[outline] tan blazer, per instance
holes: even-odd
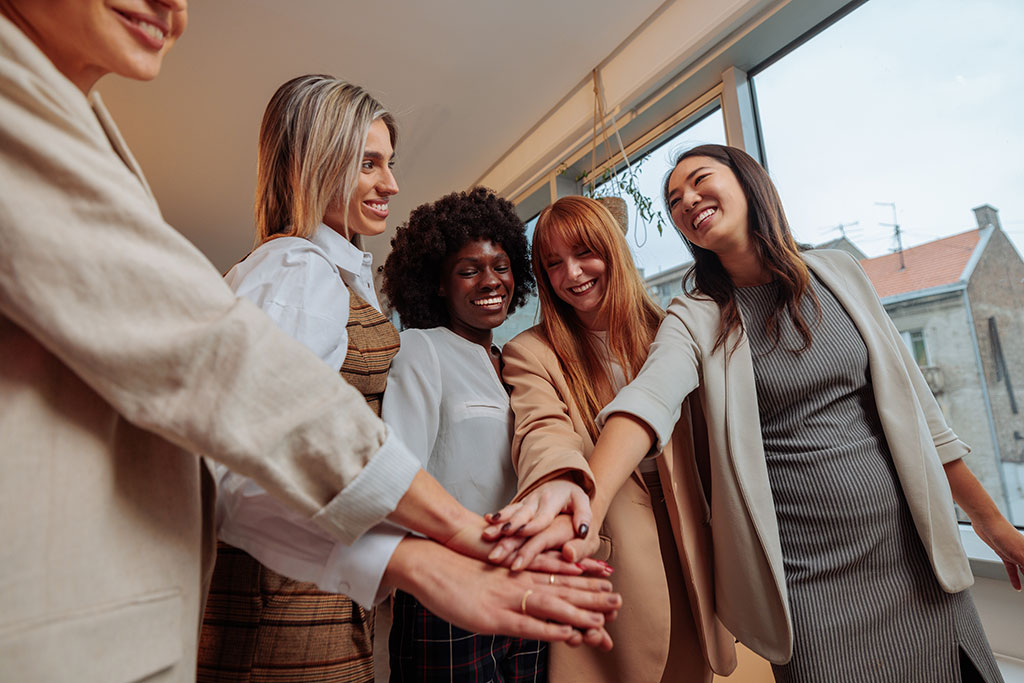
[[[658,435],[661,444],[673,439],[683,403],[694,389],[706,419],[707,432],[687,445],[697,453],[706,448],[710,455],[711,518],[717,615],[742,643],[773,662],[785,663],[792,654],[792,632],[776,517],[763,452],[752,361],[746,336],[741,334],[736,352],[712,351],[719,324],[718,306],[712,301],[679,297],[672,302],[641,373],[601,412],[601,418],[616,412],[630,413],[646,421]],[[845,308],[867,347],[873,390],[881,422],[912,517],[940,584],[948,593],[963,590],[974,581],[961,545],[950,492],[942,464],[964,456],[970,449],[949,429],[922,375],[856,260],[842,251],[816,251],[804,253],[806,263]]]
[[[726,675],[737,666],[732,638],[715,616],[709,518],[693,460],[677,457],[671,443],[659,461],[659,471],[684,576],[666,576],[649,495],[639,475],[635,472],[615,496],[600,533],[602,545],[596,558],[607,560],[615,567],[614,588],[622,593],[624,605],[617,619],[608,629],[616,645],[611,653],[555,644],[551,646],[549,667],[551,681],[608,682],[678,680],[711,680],[711,669]],[[518,335],[503,347],[503,378],[512,388],[511,401],[515,416],[513,458],[519,477],[520,497],[541,482],[568,470],[578,471],[593,484],[587,460],[594,446],[572,397],[558,361],[539,326]],[[692,630],[670,641],[669,581],[682,581],[681,591],[689,596],[692,620],[699,638],[692,640]],[[690,441],[688,423],[682,422],[672,439]],[[689,671],[672,670],[682,663]]]
[[[356,392],[249,303],[237,301],[213,267],[191,244],[164,222],[136,163],[97,99],[91,104],[16,27],[0,18],[0,514],[0,681],[194,681],[200,607],[213,556],[210,480],[193,451],[208,453],[283,497],[341,539],[352,539],[387,513],[375,505],[355,505],[351,487],[338,493],[380,449],[387,432]]]

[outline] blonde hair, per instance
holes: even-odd
[[[610,369],[604,358],[609,356],[618,362],[628,380],[634,377],[643,364],[664,313],[648,292],[635,266],[621,229],[608,209],[595,200],[578,196],[569,196],[558,200],[540,213],[534,234],[532,261],[540,300],[541,326],[562,367],[573,398],[593,439],[597,440],[596,415],[614,396]],[[559,238],[567,245],[583,245],[605,262],[605,292],[597,317],[607,323],[608,356],[599,347],[594,335],[588,333],[571,306],[559,298],[552,289],[544,264],[549,255],[551,242]]]
[[[260,128],[255,205],[256,246],[276,237],[289,236],[309,238],[340,191],[343,206],[347,207],[355,191],[369,128],[374,121],[383,120],[388,129],[393,148],[397,143],[397,131],[394,118],[381,104],[362,88],[327,75],[305,75],[293,79],[280,86],[269,102]]]

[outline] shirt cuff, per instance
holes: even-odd
[[[323,575],[317,583],[323,590],[338,593],[343,593],[368,610],[384,599],[391,587],[380,585],[395,548],[409,532],[386,521],[373,528],[349,546],[337,544],[325,565]]]
[[[414,478],[421,468],[421,462],[388,429],[387,437],[376,453],[350,484],[344,488],[311,518],[313,522],[343,543],[350,545],[360,536],[392,512],[411,485]]]

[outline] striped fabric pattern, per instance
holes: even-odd
[[[548,644],[543,642],[503,636],[477,634],[458,628],[434,615],[414,597],[397,590],[394,597],[394,624],[406,624],[407,628],[392,628],[389,644],[391,674],[390,683],[547,683]]]
[[[314,584],[292,580],[266,567],[241,550],[219,542],[218,555],[205,612],[198,659],[197,680],[203,683],[217,681],[236,683],[287,683],[311,681],[350,683],[373,682],[373,617],[344,595],[322,592]],[[350,316],[348,326],[348,352],[340,375],[364,394],[370,407],[379,415],[382,396],[391,362],[399,347],[399,335],[388,319],[350,289]]]
[[[737,301],[751,348],[766,461],[779,528],[794,631],[794,655],[788,664],[774,667],[778,683],[914,683],[958,683],[961,679],[961,649],[988,683],[1002,681],[968,592],[949,595],[940,588],[918,536],[877,416],[869,373],[867,351],[852,321],[828,289],[814,277],[811,284],[822,306],[821,323],[814,327],[811,348],[795,354],[802,341],[788,315],[780,321],[781,341],[775,348],[764,326],[777,295],[775,283],[737,290]],[[807,321],[816,319],[812,305],[805,301],[802,310]]]

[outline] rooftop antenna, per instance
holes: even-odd
[[[842,223],[830,229],[839,232],[842,238],[847,238],[846,228],[855,226],[859,225],[859,221],[856,221],[848,223]]]
[[[880,225],[893,228],[895,238],[897,246],[896,251],[899,256],[899,271],[905,270],[905,264],[902,245],[901,228],[897,221],[896,206],[895,202],[875,202],[875,205],[884,206],[888,206],[892,208],[893,216],[893,223],[879,223]]]

